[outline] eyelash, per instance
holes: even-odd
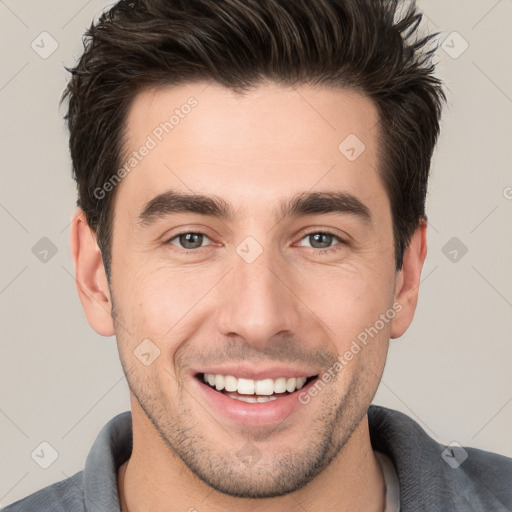
[[[310,247],[311,250],[316,251],[325,251],[330,254],[339,250],[339,245],[347,245],[347,242],[334,233],[326,230],[322,230],[318,231],[311,231],[303,234],[300,240],[302,240],[307,237],[316,234],[331,236],[341,242],[331,247],[319,249]],[[190,234],[201,235],[209,239],[208,235],[202,232],[196,231],[184,231],[174,235],[166,241],[166,244],[173,245],[177,251],[183,254],[190,254],[199,252],[202,249],[206,249],[206,247],[201,247],[194,249],[187,249],[181,248],[171,243],[171,241],[176,239],[183,235]]]

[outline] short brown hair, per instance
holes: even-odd
[[[76,66],[68,70],[72,75],[60,102],[69,99],[66,117],[70,133],[70,150],[78,192],[77,206],[84,210],[88,224],[96,231],[106,271],[110,275],[114,190],[99,200],[94,192],[112,177],[120,166],[128,108],[134,97],[144,88],[201,81],[214,81],[240,94],[267,80],[285,86],[308,85],[346,88],[362,92],[374,101],[380,116],[380,173],[390,199],[393,221],[396,269],[401,269],[405,250],[413,233],[425,216],[425,203],[431,158],[438,135],[442,104],[445,98],[440,80],[434,76],[434,65],[431,58],[436,48],[425,49],[436,34],[414,38],[422,17],[413,0],[401,15],[402,1],[391,0],[121,0],[89,27],[84,37],[84,52]]]

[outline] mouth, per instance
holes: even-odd
[[[197,373],[195,376],[199,382],[220,394],[237,401],[253,404],[260,404],[278,400],[288,397],[291,395],[297,395],[300,390],[309,385],[318,378],[319,374],[307,377],[279,377],[275,379],[270,378],[258,380],[242,378],[238,378],[231,375],[227,375],[203,373]]]

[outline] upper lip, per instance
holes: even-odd
[[[297,377],[310,377],[318,375],[320,372],[313,370],[306,370],[300,367],[268,366],[261,368],[252,367],[247,364],[238,364],[236,365],[227,365],[220,367],[206,367],[193,370],[191,374],[196,375],[200,373],[227,375],[233,376],[237,378],[242,378],[256,380],[275,379],[282,377],[288,378]]]

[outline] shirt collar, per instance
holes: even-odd
[[[120,512],[120,507],[117,480],[117,470],[130,456],[132,449],[132,430],[131,411],[126,411],[116,416],[105,425],[98,435],[87,457],[84,470],[84,499],[87,512]]]

